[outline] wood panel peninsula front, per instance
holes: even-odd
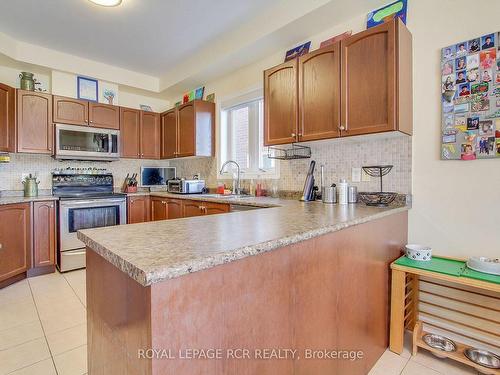
[[[264,208],[223,214],[175,219],[80,231],[77,236],[87,244],[87,296],[88,370],[90,375],[103,374],[157,375],[182,374],[196,375],[273,374],[341,374],[366,375],[388,346],[389,290],[389,264],[398,257],[407,240],[407,207],[377,208],[360,205],[329,205],[268,198],[220,199],[190,196],[189,200],[244,204]],[[172,198],[169,194],[155,192],[154,196]]]

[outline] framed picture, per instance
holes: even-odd
[[[77,95],[78,99],[82,99],[97,102],[98,100],[98,81],[94,79],[85,77],[77,76]]]
[[[398,16],[404,24],[406,24],[407,12],[407,0],[399,0],[373,11],[368,14],[367,21],[367,28],[371,28],[390,21]]]
[[[210,93],[212,94],[208,94],[206,97],[206,101],[211,102],[215,102],[215,93]]]
[[[291,49],[286,52],[285,61],[285,62],[293,59],[303,55],[309,52],[311,41],[310,41],[298,46]]]

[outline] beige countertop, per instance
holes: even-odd
[[[58,200],[60,198],[50,195],[40,195],[36,197],[28,197],[12,195],[12,196],[8,195],[6,196],[0,195],[0,205],[12,204],[23,203],[28,203],[36,201]]]
[[[285,246],[407,210],[409,207],[383,208],[369,207],[363,204],[337,205],[330,205],[319,202],[303,202],[270,198],[253,198],[234,199],[163,193],[151,193],[151,195],[183,199],[197,200],[267,207],[261,209],[223,214],[151,222],[79,231],[78,238],[118,268],[144,286],[209,268]]]

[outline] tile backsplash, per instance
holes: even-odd
[[[385,138],[379,137],[368,138],[362,137],[338,140],[313,142],[308,144],[312,151],[312,158],[280,162],[280,180],[264,180],[264,185],[268,188],[276,184],[279,190],[288,191],[302,191],[310,160],[316,160],[316,181],[319,186],[319,173],[321,164],[325,165],[325,181],[328,185],[333,182],[337,183],[340,178],[351,180],[351,168],[379,164],[389,164],[394,166],[393,170],[384,178],[384,190],[407,194],[411,194],[411,172],[412,144],[411,137],[401,136]],[[190,158],[167,161],[157,160],[144,160],[122,159],[120,161],[106,162],[58,161],[47,155],[11,154],[11,163],[0,164],[0,190],[22,190],[23,186],[21,182],[22,173],[31,173],[37,176],[40,182],[39,189],[51,189],[50,173],[54,168],[79,167],[85,168],[89,166],[108,169],[115,177],[115,187],[120,187],[127,173],[140,173],[140,166],[177,166],[177,176],[190,178],[197,173],[206,180],[208,187],[217,187],[217,163],[215,158]],[[379,179],[371,178],[371,181],[355,183],[360,191],[379,191]],[[243,181],[242,186],[248,186],[249,181]],[[227,180],[223,180],[227,185],[232,184]]]
[[[351,181],[351,168],[372,165],[394,165],[392,171],[383,179],[384,191],[391,191],[406,194],[411,194],[412,142],[411,136],[402,135],[390,136],[383,135],[327,141],[312,142],[307,145],[311,147],[312,158],[280,162],[280,177],[278,181],[266,180],[263,184],[269,187],[273,184],[277,184],[279,190],[290,191],[301,191],[306,177],[310,161],[316,160],[316,182],[319,186],[320,164],[325,166],[325,184],[337,183],[341,177]],[[177,175],[189,178],[198,173],[205,179],[209,187],[215,187],[217,183],[217,164],[215,158],[204,158],[200,159],[194,159],[172,160],[170,165],[177,167]],[[370,181],[353,183],[358,186],[358,191],[379,191],[379,178],[372,177]],[[242,185],[247,186],[249,181],[244,181]]]
[[[11,159],[10,163],[0,164],[0,191],[5,190],[24,190],[21,181],[23,173],[31,173],[36,176],[40,182],[39,189],[51,189],[51,172],[56,168],[76,167],[85,168],[89,167],[104,168],[113,173],[115,187],[120,187],[128,173],[140,173],[141,166],[168,166],[170,162],[159,160],[145,160],[123,159],[111,162],[66,161],[60,161],[53,159],[50,155],[20,154],[11,154]]]

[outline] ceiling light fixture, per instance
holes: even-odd
[[[122,0],[88,0],[91,1],[91,2],[101,6],[110,7],[114,7],[120,5],[122,2]]]

